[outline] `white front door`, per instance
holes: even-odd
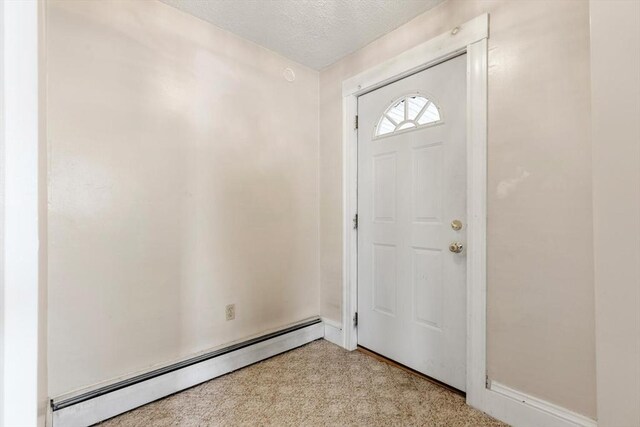
[[[358,134],[358,344],[362,346],[461,390],[465,390],[466,376],[466,214],[466,55],[463,55],[358,97],[359,130]]]

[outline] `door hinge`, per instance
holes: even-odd
[[[353,229],[357,230],[358,228],[358,214],[356,213],[353,218]]]
[[[488,376],[487,374],[485,377],[485,385],[486,389],[491,389],[491,381]]]
[[[357,130],[359,126],[359,124],[358,115],[355,116],[354,124],[354,128]]]
[[[358,315],[357,311],[354,315],[353,321],[354,325],[354,327],[357,327],[358,325]]]

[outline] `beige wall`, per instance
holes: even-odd
[[[50,166],[49,339],[50,396],[56,395],[162,363],[318,314],[318,73],[156,1],[48,1],[48,111]],[[227,303],[236,303],[236,321],[225,322],[224,308]],[[291,84],[282,77],[284,67],[294,68],[298,79]]]
[[[320,79],[320,129],[321,313],[331,319],[341,319],[341,167],[341,81],[402,52],[484,12],[490,12],[489,69],[488,266],[488,373],[493,380],[591,417],[596,416],[592,224],[589,65],[589,28],[588,1],[459,1],[449,0],[321,72]]]
[[[640,426],[640,120],[640,2],[634,1],[605,2],[591,0],[590,5],[591,29],[591,45],[593,160],[595,268],[598,408],[598,426],[603,427]]]

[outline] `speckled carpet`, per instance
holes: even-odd
[[[370,426],[466,426],[470,427],[489,426],[496,427],[505,425],[466,405],[463,397],[413,374],[358,351],[349,352],[324,340],[319,340],[299,348],[202,384],[177,394],[139,408],[101,423],[100,427],[133,426]]]

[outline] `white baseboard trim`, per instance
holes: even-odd
[[[311,342],[325,336],[325,325],[318,317],[269,334],[240,343],[144,374],[70,398],[52,400],[52,427],[86,427],[177,392]]]
[[[333,321],[329,319],[322,318],[324,326],[324,339],[338,346],[343,347],[343,335],[342,326],[340,323]]]
[[[597,427],[597,422],[587,417],[546,401],[526,394],[491,380],[490,389],[486,390],[482,405],[480,409],[492,416],[516,427]]]

